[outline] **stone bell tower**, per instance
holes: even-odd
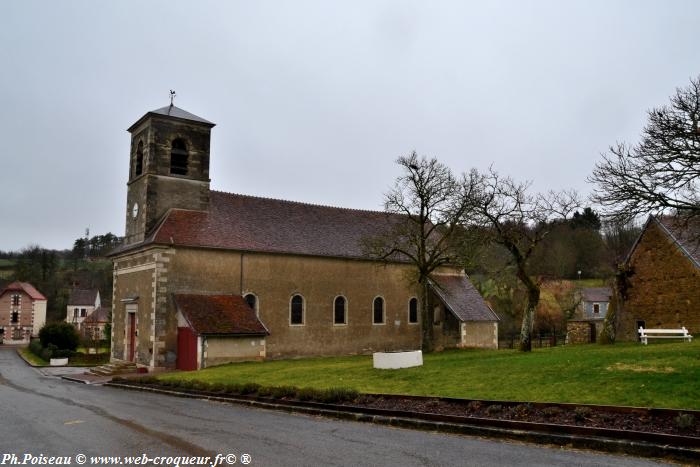
[[[207,210],[209,202],[209,177],[210,133],[215,124],[176,107],[171,102],[170,106],[148,112],[128,129],[131,134],[131,144],[128,189],[127,195],[125,245],[141,242],[147,237],[158,222],[171,208],[194,210]]]

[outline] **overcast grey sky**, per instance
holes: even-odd
[[[412,150],[440,159],[458,172],[493,164],[500,172],[532,181],[536,190],[575,188],[586,195],[590,190],[585,181],[601,151],[617,140],[636,141],[649,108],[666,103],[674,89],[700,73],[700,2],[694,1],[368,1],[197,1],[185,2],[7,1],[0,2],[0,158],[0,249],[17,249],[34,242],[50,248],[69,248],[88,226],[93,234],[124,232],[129,136],[125,129],[147,111],[167,105],[169,88],[177,91],[176,105],[218,124],[212,132],[211,176],[213,189],[356,208],[381,209],[383,196],[398,173],[394,160]]]

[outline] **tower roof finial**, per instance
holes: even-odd
[[[170,105],[172,108],[173,104],[173,101],[176,96],[176,92],[175,91],[171,89],[170,92]]]

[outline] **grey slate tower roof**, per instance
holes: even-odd
[[[171,105],[152,111],[148,113],[151,113],[164,115],[205,123],[215,125],[209,121],[191,113],[184,110],[173,105]]]
[[[172,117],[184,120],[192,121],[205,124],[211,127],[215,126],[215,124],[205,119],[193,114],[173,105],[170,105],[154,110],[148,112],[143,116],[139,120],[129,127],[127,131],[130,131],[139,124],[147,117],[150,115],[159,115]]]

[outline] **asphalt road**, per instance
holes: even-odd
[[[184,399],[69,382],[28,367],[16,354],[14,349],[0,346],[0,466],[5,454],[16,454],[21,462],[25,454],[52,456],[70,456],[74,464],[78,453],[88,456],[86,465],[91,465],[89,456],[211,456],[217,454],[235,454],[239,466],[242,454],[249,454],[253,466],[293,466],[300,465],[323,466],[423,466],[522,465],[630,466],[661,465],[648,460],[498,441],[455,435],[422,432],[257,409],[198,400]]]

